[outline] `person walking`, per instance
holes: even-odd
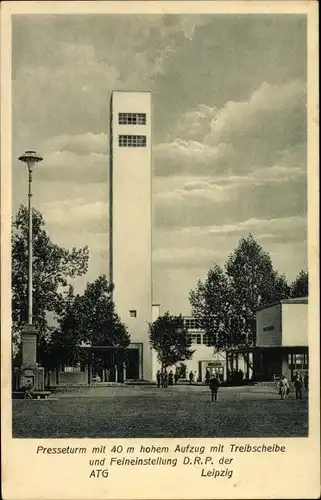
[[[209,387],[211,391],[211,401],[213,402],[214,400],[217,401],[217,396],[218,390],[220,386],[220,381],[217,375],[216,374],[212,376],[209,381]]]
[[[162,386],[163,388],[167,388],[168,386],[168,377],[166,369],[165,369],[162,374]]]
[[[192,371],[190,371],[189,376],[189,382],[191,386],[192,384],[194,379],[194,375]]]
[[[296,393],[296,400],[302,400],[302,394],[303,382],[302,378],[298,372],[297,372],[295,377],[294,380],[294,385]]]
[[[279,393],[280,397],[281,395],[281,400],[285,400],[290,391],[290,389],[288,381],[285,376],[286,375],[282,375],[281,378],[278,383]]]
[[[172,370],[169,372],[168,379],[168,385],[171,386],[173,385],[173,380],[174,376]]]
[[[174,380],[175,386],[177,384],[179,377],[178,371],[176,371],[174,376]]]
[[[210,373],[208,369],[206,369],[205,380],[205,384],[208,385],[209,385],[209,382],[211,377]]]
[[[161,374],[160,370],[158,370],[156,375],[157,383],[157,387],[160,388],[161,386]]]

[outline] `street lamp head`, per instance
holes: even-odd
[[[43,159],[41,156],[37,155],[35,151],[26,151],[23,155],[19,157],[19,160],[27,164],[29,170],[31,170],[34,164],[37,163],[41,162]]]

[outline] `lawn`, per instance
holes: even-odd
[[[286,401],[280,401],[274,388],[254,387],[220,388],[218,402],[211,403],[208,388],[201,386],[180,386],[164,389],[158,389],[153,386],[123,386],[119,387],[101,386],[102,387],[84,388],[66,393],[58,393],[53,400],[13,400],[13,438],[49,438],[86,437],[90,438],[133,437],[299,437],[308,435],[308,403],[306,395],[302,401],[296,401],[293,393]]]

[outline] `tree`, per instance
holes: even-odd
[[[79,249],[73,248],[69,250],[54,244],[51,240],[45,228],[45,220],[40,212],[34,209],[32,211],[33,231],[33,323],[38,330],[40,339],[48,333],[47,312],[55,312],[64,291],[68,285],[68,281],[73,278],[84,275],[87,271],[89,254],[87,246]],[[28,305],[27,294],[28,284],[27,280],[28,272],[28,211],[26,207],[21,205],[13,221],[12,240],[12,307],[13,341],[16,348],[19,342],[19,334],[23,326],[27,321],[27,311]]]
[[[75,317],[74,310],[75,297],[73,287],[69,286],[68,290],[61,296],[57,305],[56,316],[57,325],[49,329],[48,334],[41,337],[38,348],[38,355],[42,365],[47,370],[58,369],[61,365],[71,366],[75,366],[82,356],[82,351],[80,348],[80,334],[78,329],[79,325]]]
[[[209,271],[206,280],[198,283],[196,289],[190,292],[190,301],[192,308],[192,314],[198,318],[206,333],[210,338],[215,349],[220,350],[236,347],[247,347],[255,345],[256,337],[256,309],[289,296],[289,288],[283,275],[279,275],[274,269],[270,257],[255,240],[251,234],[246,238],[242,238],[238,246],[229,257],[223,270],[216,265]]]
[[[210,343],[220,350],[225,348],[229,342],[229,318],[230,302],[227,276],[224,272],[218,265],[214,265],[208,272],[206,280],[203,282],[199,280],[195,289],[190,292],[190,301],[192,308],[192,313],[199,321],[202,328],[210,339]]]
[[[273,268],[273,264],[269,255],[255,240],[250,233],[247,238],[241,238],[238,246],[229,257],[225,265],[225,268],[229,283],[230,298],[232,307],[230,313],[233,324],[234,340],[232,336],[232,343],[238,347],[254,346],[256,342],[256,310],[261,307],[271,304],[289,296],[290,291],[284,276],[279,275]]]
[[[291,285],[291,297],[294,298],[304,297],[308,297],[309,293],[308,278],[308,272],[307,272],[302,269],[296,278]]]
[[[185,325],[184,320],[182,315],[177,316],[173,316],[166,312],[163,316],[159,317],[155,322],[149,325],[149,338],[151,347],[157,352],[157,357],[163,368],[166,368],[177,363],[191,358],[194,352],[195,351],[190,349],[192,341]]]
[[[113,287],[107,280],[105,275],[101,275],[93,283],[87,283],[84,293],[75,295],[72,285],[57,301],[56,317],[57,325],[51,329],[49,335],[45,335],[41,338],[38,351],[42,364],[46,371],[57,369],[61,366],[75,366],[78,362],[87,361],[87,352],[81,347],[82,343],[101,346],[114,347],[115,351],[109,350],[107,352],[95,351],[95,364],[104,368],[109,368],[115,361],[115,352],[117,358],[117,348],[121,349],[123,357],[124,350],[130,342],[130,337],[125,327],[116,313],[111,294]]]
[[[101,275],[93,283],[88,283],[83,295],[77,295],[74,301],[72,310],[74,315],[74,319],[77,323],[80,341],[89,342],[98,345],[118,347],[127,347],[130,342],[130,337],[125,326],[115,311],[115,306],[113,302],[111,293],[113,289],[113,285],[109,283],[105,275]]]
[[[113,289],[113,285],[108,282],[106,276],[102,275],[93,282],[87,284],[86,288],[83,295],[76,295],[71,304],[65,309],[59,322],[60,326],[60,333],[63,340],[62,345],[66,344],[66,338],[69,339],[69,360],[73,359],[75,362],[79,356],[79,349],[76,348],[83,342],[94,346],[100,346],[113,347],[115,350],[99,351],[95,351],[95,361],[104,368],[109,368],[114,362],[117,355],[117,350],[123,354],[125,348],[130,344],[130,336],[120,318],[116,313],[114,304],[111,293]]]

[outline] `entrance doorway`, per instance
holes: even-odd
[[[309,364],[308,357],[308,353],[292,353],[288,354],[288,365],[290,372],[291,377],[291,381],[293,381],[296,374],[297,373],[301,374],[301,376],[305,377],[308,372],[308,362]]]
[[[211,376],[213,376],[215,375],[222,383],[224,379],[224,370],[223,366],[217,365],[213,366],[213,364],[209,364],[207,367],[208,370]]]
[[[282,374],[282,358],[280,350],[270,349],[262,352],[262,369],[261,376],[262,380],[267,381],[273,381],[276,377],[279,378]]]
[[[127,349],[126,356],[126,379],[130,379],[135,380],[139,379],[139,349],[135,349],[131,348]]]

